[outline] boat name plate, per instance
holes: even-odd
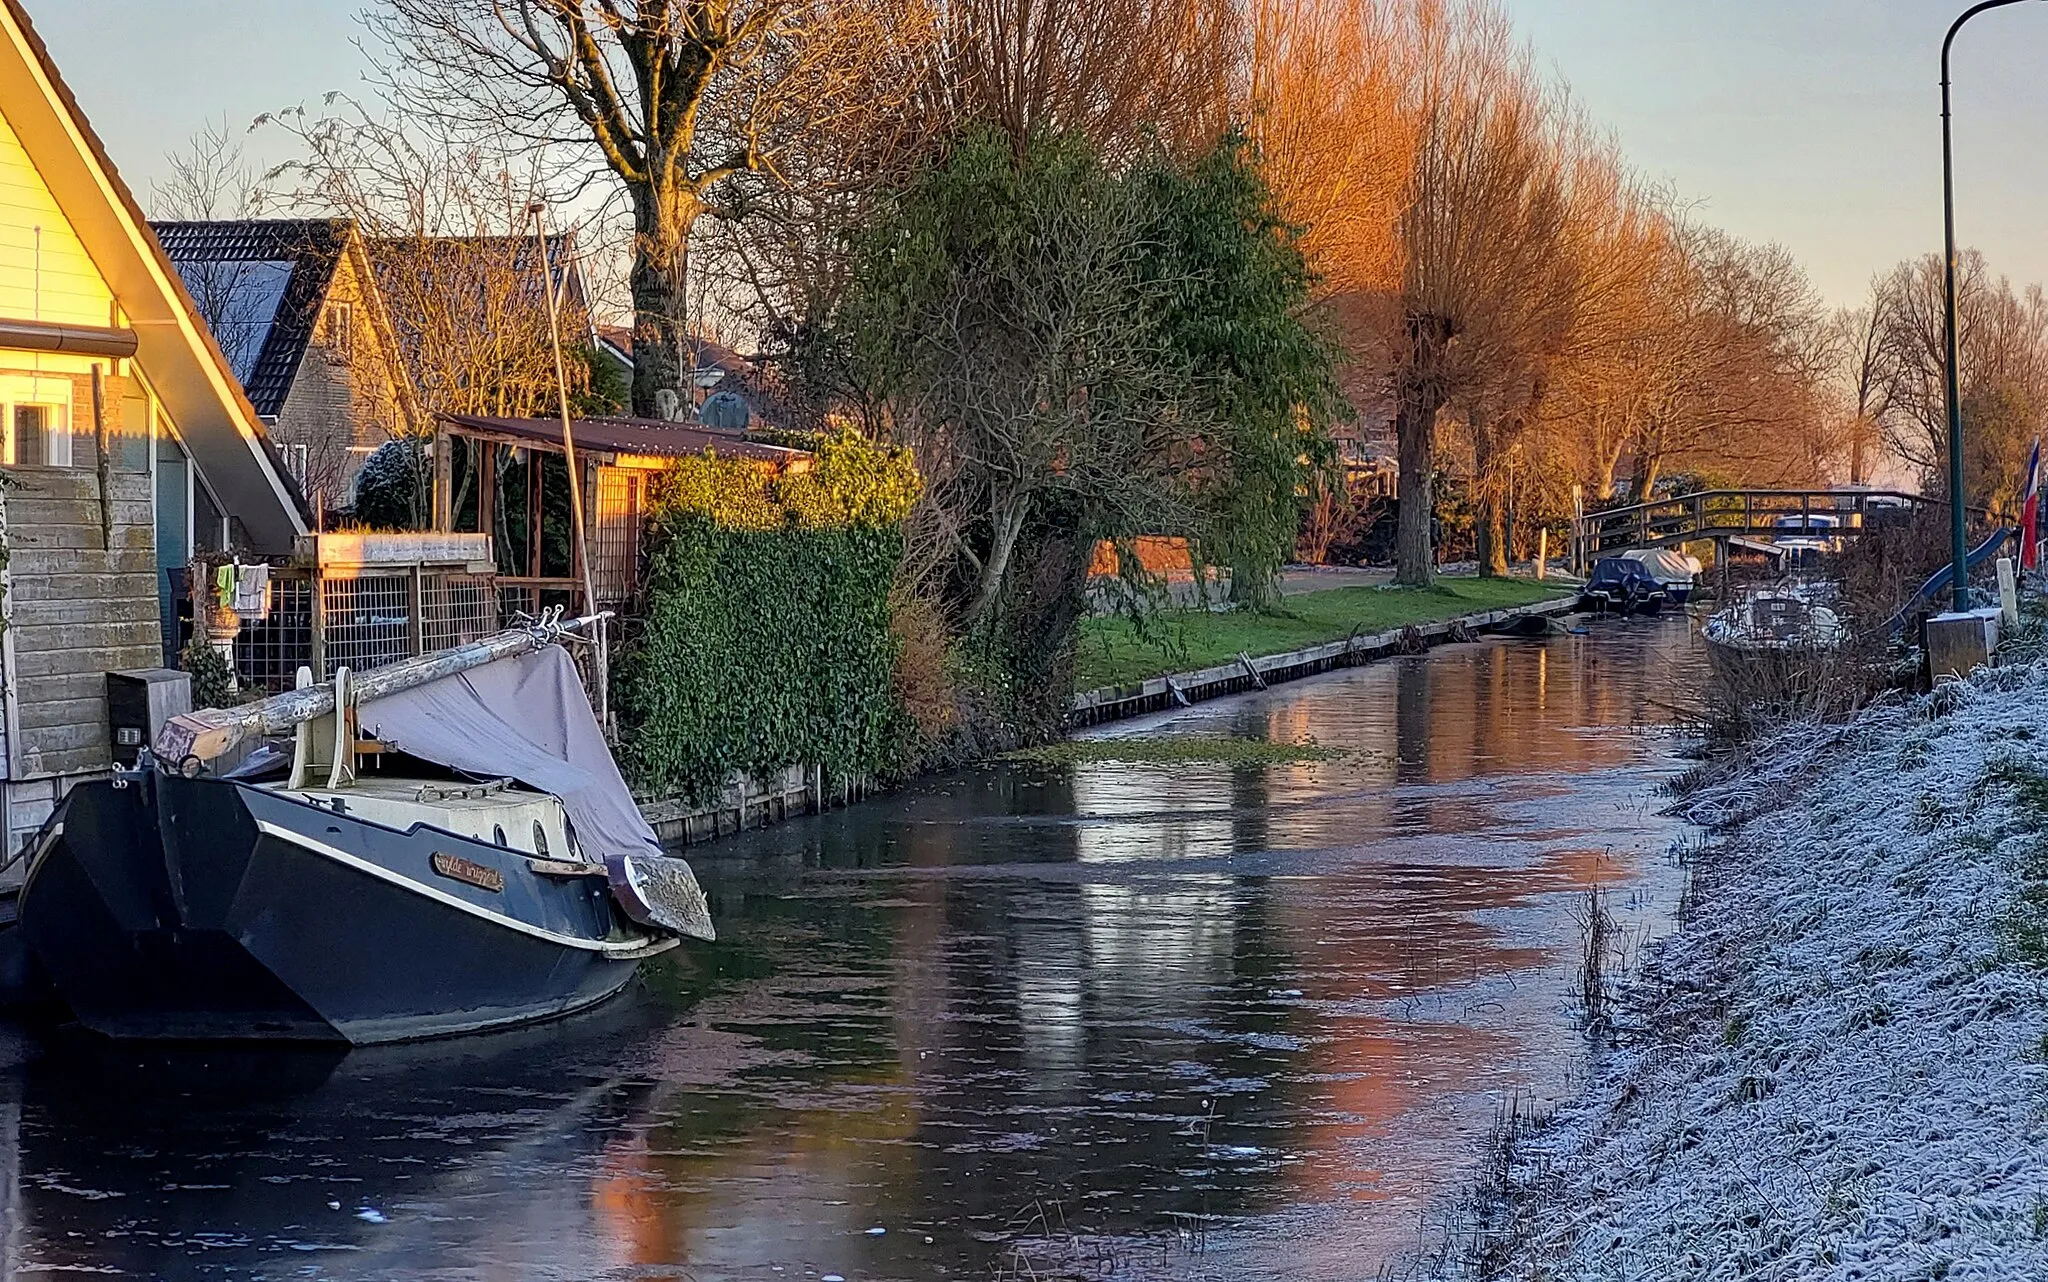
[[[445,852],[435,851],[431,857],[431,866],[436,874],[494,893],[501,893],[504,888],[504,876],[500,871],[472,860]]]

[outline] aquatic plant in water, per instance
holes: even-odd
[[[1006,760],[1059,765],[1110,763],[1171,765],[1182,764],[1265,765],[1327,761],[1346,755],[1343,751],[1313,742],[1283,743],[1218,736],[1123,736],[1093,740],[1069,740],[1023,749],[1007,754]]]

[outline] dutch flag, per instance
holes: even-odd
[[[2037,568],[2039,561],[2039,518],[2040,498],[2039,483],[2040,441],[2036,438],[2030,456],[2022,498],[2021,529],[2021,564],[2023,568]]]

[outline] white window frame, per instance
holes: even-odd
[[[14,418],[16,408],[26,406],[51,409],[51,421],[45,429],[49,434],[49,456],[41,466],[68,468],[74,466],[72,380],[63,376],[0,375],[0,463],[17,466]]]
[[[327,314],[328,346],[346,363],[353,360],[354,324],[354,306],[351,300],[336,300],[328,303]]]

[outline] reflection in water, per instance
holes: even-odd
[[[875,1279],[989,1276],[1022,1228],[1065,1224],[1089,1243],[1065,1268],[1143,1278],[1358,1278],[1413,1243],[1427,1201],[1462,1180],[1500,1097],[1559,1092],[1581,1046],[1571,1018],[1572,892],[1603,883],[1639,930],[1662,923],[1677,890],[1651,788],[1673,765],[1662,711],[1695,675],[1690,638],[1678,623],[1605,627],[1596,637],[1456,647],[1099,732],[1190,731],[1316,741],[1346,751],[1340,759],[1271,767],[995,767],[694,852],[724,939],[650,971],[638,994],[564,1027],[336,1057],[130,1051],[67,1039],[0,1060],[0,1265],[169,1277]]]

